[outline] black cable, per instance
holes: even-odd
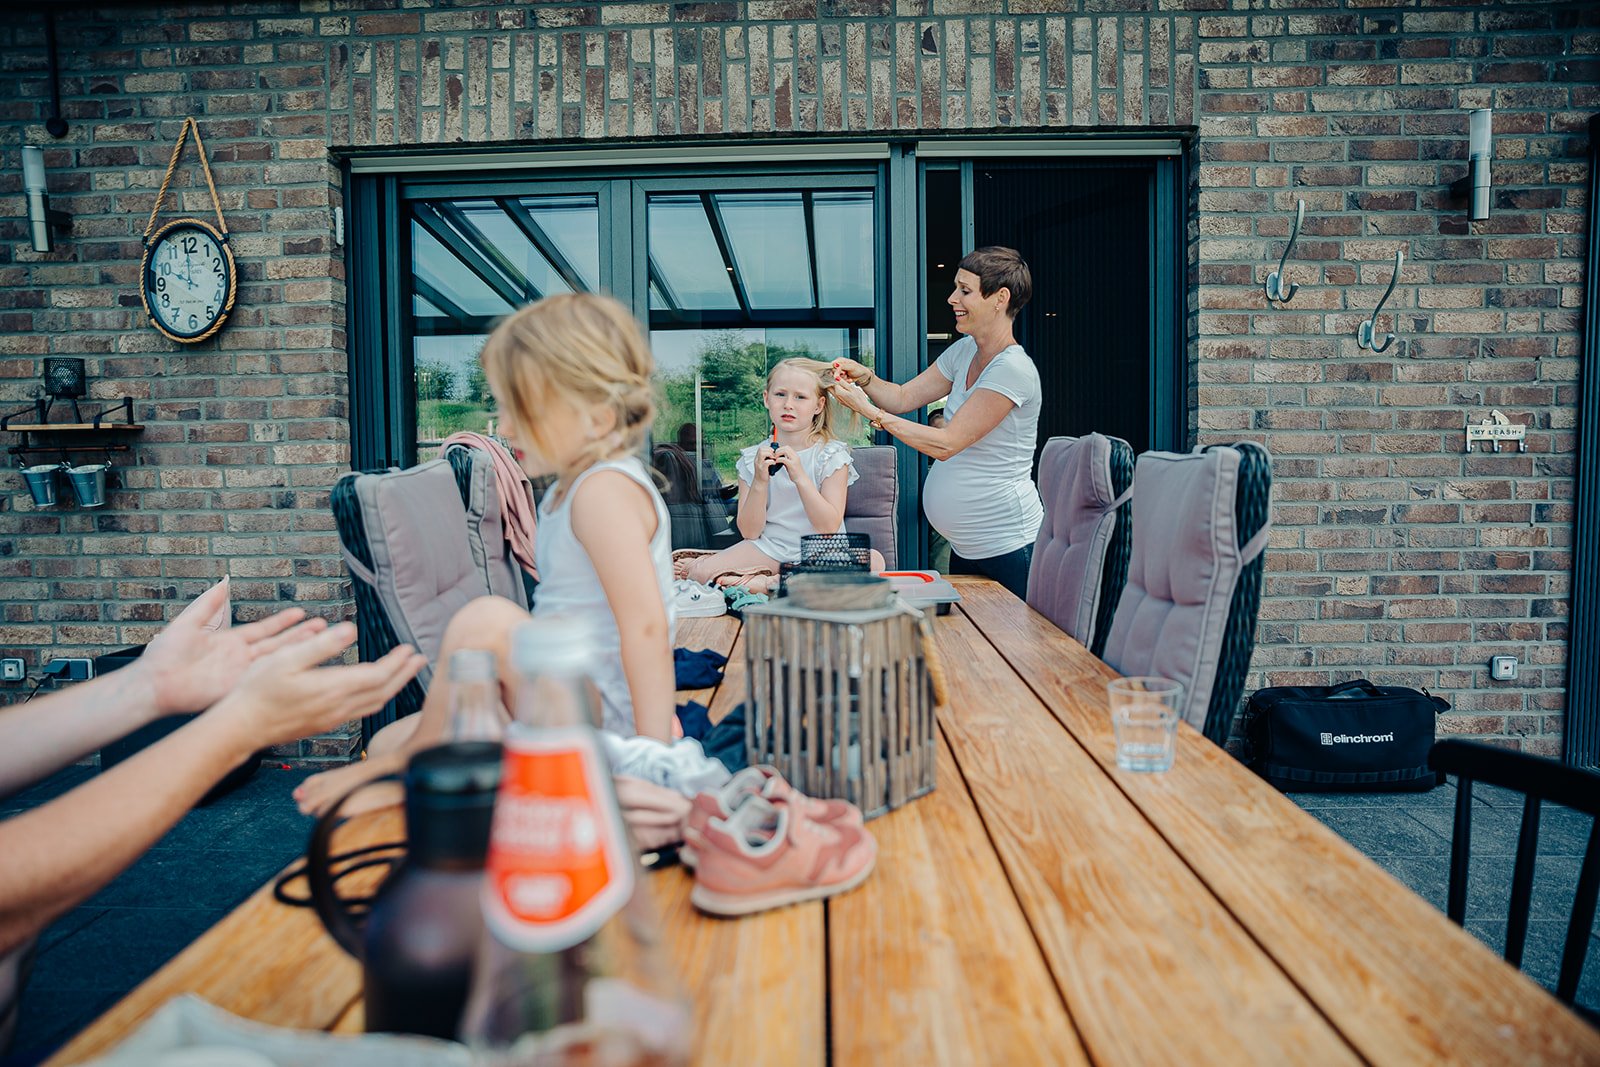
[[[38,680],[34,688],[21,703],[26,703],[32,700],[43,687],[49,676],[41,676]]]

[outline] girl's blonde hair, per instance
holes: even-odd
[[[597,462],[640,450],[655,414],[652,357],[634,316],[619,302],[610,296],[570,292],[541,299],[505,319],[487,339],[480,357],[490,387],[507,409],[520,433],[543,455],[554,454],[540,413],[557,403],[609,412],[615,417],[612,430],[583,451],[566,470],[556,472],[563,482]]]
[[[831,390],[835,383],[833,366],[829,363],[805,357],[790,357],[782,360],[772,366],[766,380],[766,391],[770,392],[774,379],[780,370],[794,370],[816,377],[815,383],[823,400],[820,411],[813,421],[810,436],[824,442],[842,438],[836,419],[843,419],[848,426],[854,427],[856,418],[855,413],[833,399]]]

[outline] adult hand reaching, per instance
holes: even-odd
[[[326,621],[317,618],[301,624],[306,614],[302,608],[290,608],[248,625],[231,626],[230,580],[226,577],[190,603],[146,648],[141,657],[127,669],[151,689],[156,716],[200,711],[214,704],[232,688],[253,661],[287,644],[304,640],[326,628]]]
[[[356,627],[351,623],[312,628],[319,620],[311,620],[285,633],[274,649],[254,660],[233,689],[206,714],[236,720],[251,749],[282,743],[323,732],[376,709],[399,692],[426,665],[426,658],[407,645],[400,645],[379,660],[366,663],[317,666],[347,648],[356,638]]]
[[[861,416],[869,418],[876,417],[879,413],[879,408],[860,386],[849,380],[839,380],[830,388],[831,395],[840,403]]]
[[[874,377],[874,371],[857,361],[846,358],[841,358],[832,361],[831,365],[836,371],[843,372],[855,384],[864,388],[866,385],[870,384]]]

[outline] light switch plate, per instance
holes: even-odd
[[[1517,676],[1518,662],[1515,656],[1494,656],[1491,660],[1490,668],[1492,680],[1515,680]]]
[[[21,658],[7,657],[0,660],[0,682],[20,682],[24,680],[26,675],[25,664]]]

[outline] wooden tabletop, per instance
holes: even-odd
[[[1103,687],[1113,671],[993,582],[958,579],[963,602],[935,625],[952,692],[940,714],[938,784],[934,793],[868,824],[881,846],[877,868],[862,888],[841,897],[736,920],[704,918],[687,902],[691,879],[676,867],[650,876],[668,948],[694,1001],[700,1064],[1239,1064],[1600,1063],[1600,1035],[1372,862],[1185,725],[1174,767],[1164,775],[1133,774],[1117,770]],[[266,886],[61,1050],[51,1065],[78,1063],[111,1047],[175,993],[194,992],[239,1015],[278,1025],[360,1031],[360,973],[307,910],[279,906]],[[686,696],[709,704],[715,720],[745,698],[745,675],[735,619],[685,619],[678,643],[732,653],[722,686]],[[348,824],[349,841],[383,839],[399,829],[392,811]]]

